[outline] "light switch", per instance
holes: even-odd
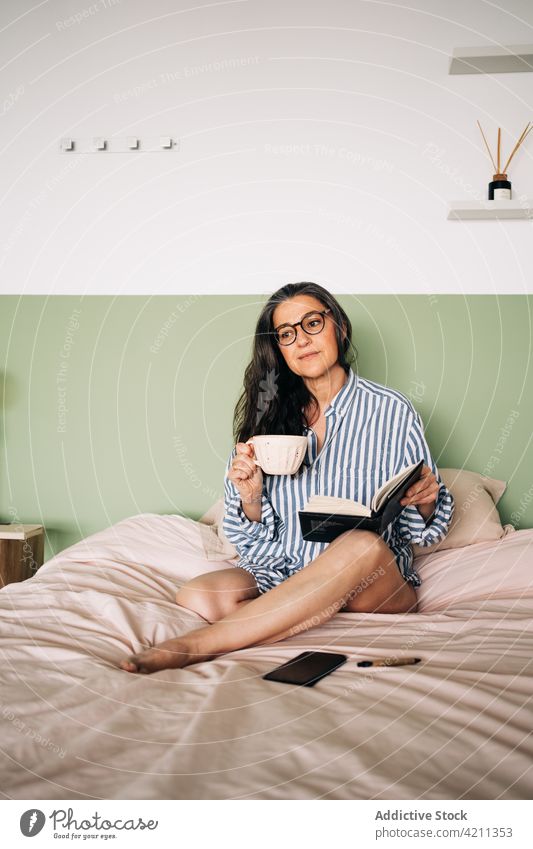
[[[69,138],[61,139],[60,148],[63,151],[69,151],[74,149],[74,144],[73,140]]]
[[[97,150],[105,150],[106,148],[106,140],[101,137],[97,137],[93,139],[94,149]]]
[[[129,149],[138,149],[139,147],[139,139],[135,137],[128,137],[127,141],[127,145]]]
[[[172,146],[172,138],[170,137],[160,137],[160,144],[162,148],[171,148]]]

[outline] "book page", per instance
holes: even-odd
[[[383,505],[388,499],[391,493],[400,488],[402,484],[418,464],[418,461],[410,466],[403,469],[379,488],[372,499],[371,508],[355,500],[332,496],[318,495],[311,496],[303,509],[304,512],[311,512],[324,513],[330,515],[337,514],[359,516],[371,516],[373,512],[378,513]]]
[[[306,512],[316,512],[325,513],[329,515],[336,514],[359,516],[370,516],[371,512],[370,508],[363,504],[354,500],[330,496],[315,495],[310,497],[307,503],[303,509]]]
[[[403,469],[381,487],[375,494],[372,500],[372,507],[375,512],[379,512],[382,505],[388,498],[391,492],[397,488],[400,488],[402,483],[411,473],[417,465],[419,461],[417,461],[410,466]]]

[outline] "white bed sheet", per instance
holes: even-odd
[[[497,542],[418,557],[420,612],[413,614],[338,614],[326,624],[279,643],[236,651],[209,662],[146,676],[125,673],[116,666],[122,655],[206,624],[201,617],[174,604],[175,589],[195,575],[232,564],[206,560],[199,524],[183,517],[143,514],[130,518],[67,549],[43,565],[35,577],[0,591],[2,753],[0,759],[0,788],[5,798],[36,799],[66,798],[289,799],[527,799],[533,794],[532,698],[533,694],[533,531],[518,531]],[[267,670],[308,648],[347,652],[348,663],[310,689],[261,680]],[[421,656],[423,662],[411,667],[360,669],[356,661],[393,655]]]

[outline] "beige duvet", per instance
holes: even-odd
[[[0,719],[2,723],[0,785],[4,798],[352,799],[527,799],[533,795],[533,530],[510,533],[497,542],[418,557],[420,612],[413,614],[337,614],[329,623],[272,646],[243,649],[209,662],[147,676],[132,675],[117,668],[117,661],[125,654],[206,623],[173,603],[176,589],[193,575],[232,564],[206,560],[199,523],[177,516],[143,514],[124,521],[71,547],[46,563],[32,579],[0,591],[1,670]],[[349,662],[313,687],[295,687],[262,680],[261,675],[307,648],[346,652]],[[356,661],[394,655],[421,656],[418,666],[360,669]]]

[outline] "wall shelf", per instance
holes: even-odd
[[[533,45],[513,45],[498,47],[463,47],[455,49],[449,65],[449,74],[505,73],[518,72],[533,72]]]
[[[521,200],[487,200],[482,202],[464,201],[451,201],[447,218],[453,220],[478,219],[528,219],[533,218],[533,198],[526,198]]]

